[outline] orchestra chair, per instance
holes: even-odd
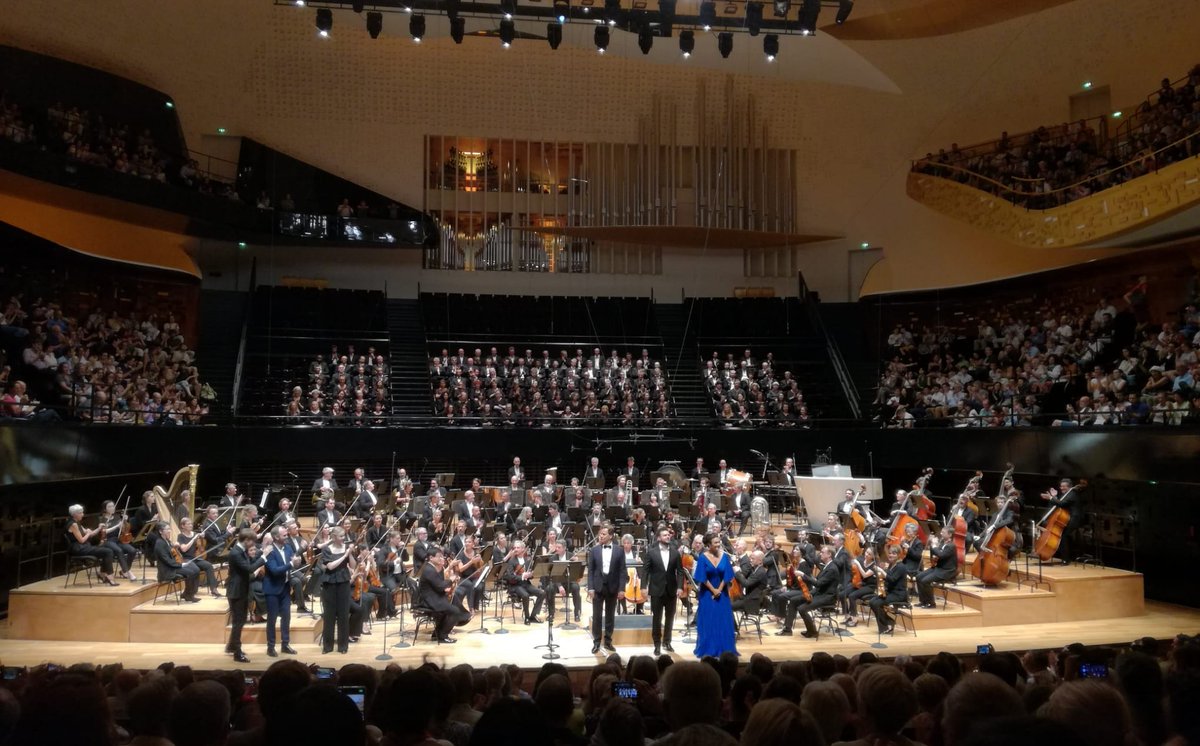
[[[948,581],[932,581],[929,586],[935,591],[941,591],[941,608],[943,611],[946,609],[949,593],[953,592],[958,595],[957,602],[960,606],[964,606],[962,592],[957,585],[957,577]]]
[[[99,567],[99,560],[95,557],[84,555],[74,555],[69,550],[73,538],[68,531],[64,536],[65,545],[67,549],[67,561],[64,588],[76,583],[78,574],[83,572],[89,588],[93,587],[93,580],[98,579],[96,574]]]
[[[902,623],[905,632],[911,632],[914,637],[918,635],[913,618],[913,607],[911,602],[896,602],[888,605],[896,620]]]
[[[152,605],[157,605],[161,600],[166,601],[174,597],[174,600],[177,605],[181,603],[181,588],[185,582],[184,578],[180,577],[169,580],[156,583],[154,597],[152,601]]]
[[[841,613],[841,599],[835,598],[831,603],[819,607],[812,612],[818,637],[813,639],[819,639],[820,632],[823,627],[828,627],[830,633],[835,634],[839,639],[843,637],[845,631],[842,626],[839,617]]]
[[[758,641],[761,645],[763,633],[761,626],[763,610],[762,611],[763,599],[759,598],[758,602],[744,606],[740,611],[740,615],[737,620],[737,628],[740,638],[740,632],[749,625],[753,625],[758,637]]]
[[[414,647],[419,642],[421,629],[423,625],[429,628],[436,628],[437,619],[435,613],[428,607],[418,604],[412,604],[409,610],[414,623],[413,638]],[[439,638],[437,645],[442,644]]]

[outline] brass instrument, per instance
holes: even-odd
[[[194,504],[197,484],[198,464],[190,464],[176,472],[169,487],[165,489],[157,484],[152,488],[153,500],[160,520],[167,521],[174,536],[179,533],[179,519],[184,516],[191,517],[194,513]],[[186,504],[181,504],[185,481],[189,495]]]

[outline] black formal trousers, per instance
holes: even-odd
[[[593,608],[592,631],[593,641],[598,644],[603,640],[606,644],[611,644],[614,626],[618,592],[614,591],[610,593],[603,590],[595,590],[593,596]]]
[[[651,596],[650,601],[652,620],[652,637],[655,647],[659,646],[660,642],[671,643],[673,626],[677,605],[677,596],[673,593],[667,593],[660,596]]]
[[[802,595],[797,599],[789,600],[784,626],[785,629],[791,630],[793,626],[796,615],[799,614],[804,623],[806,630],[811,634],[817,632],[811,614],[812,610],[831,604],[836,600],[836,594],[828,594],[824,595],[813,595],[812,601],[805,602]]]
[[[238,598],[229,598],[228,601],[231,620],[231,630],[229,640],[226,648],[227,652],[236,652],[241,651],[241,640],[242,630],[247,620],[249,601],[249,595]]]
[[[100,546],[110,549],[123,574],[128,573],[132,565],[132,561],[136,554],[137,550],[130,544],[122,543],[115,539],[109,539],[100,545]]]
[[[350,631],[350,602],[351,590],[349,581],[337,582],[325,581],[321,590],[323,625],[322,636],[323,652],[333,651],[336,630],[337,651],[342,652],[348,651]]]
[[[275,635],[276,619],[279,623],[281,644],[285,646],[289,644],[290,632],[290,612],[291,604],[286,585],[283,592],[279,594],[266,594],[267,622],[266,634],[268,649],[274,649],[276,634]]]
[[[69,553],[74,556],[79,556],[92,557],[98,560],[101,572],[106,575],[112,574],[114,557],[113,551],[108,547],[88,544],[80,544],[72,539],[71,547]]]

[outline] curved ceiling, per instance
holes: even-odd
[[[1008,21],[1076,0],[928,0],[895,0],[885,4],[860,0],[851,18],[843,25],[827,24],[819,30],[844,41],[872,41],[914,39],[960,33]]]

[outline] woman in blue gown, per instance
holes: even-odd
[[[729,594],[729,587],[734,577],[731,561],[723,550],[721,539],[717,534],[709,534],[704,541],[708,549],[697,558],[694,575],[699,599],[696,617],[697,642],[694,653],[697,657],[712,656],[716,657],[727,651],[737,655],[733,614]]]

